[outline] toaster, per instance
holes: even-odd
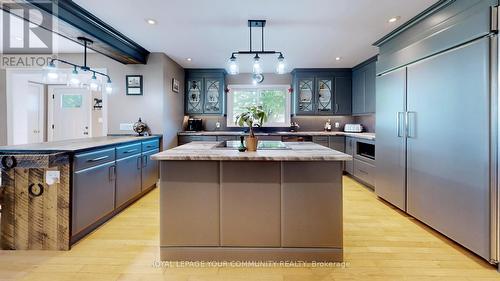
[[[363,131],[363,126],[360,124],[346,124],[344,128],[344,131],[347,132],[359,133]]]

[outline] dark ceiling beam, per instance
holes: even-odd
[[[79,37],[85,37],[90,39],[95,42],[89,48],[124,64],[146,64],[150,52],[106,23],[95,16],[72,1],[68,0],[38,1],[36,0],[22,0],[15,4],[25,7],[38,8],[44,16],[53,16],[59,19],[57,28],[44,26],[44,28],[75,42],[81,44],[77,39]],[[3,5],[2,9],[9,12]],[[29,21],[29,19],[25,18],[24,19]]]

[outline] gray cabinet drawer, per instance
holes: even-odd
[[[372,186],[374,186],[375,182],[375,166],[359,160],[354,158],[353,162],[354,166],[354,175],[355,177]]]
[[[217,136],[217,141],[233,141],[240,140],[240,137],[238,136]]]
[[[217,137],[215,136],[178,136],[178,144],[180,145],[195,141],[217,141]]]
[[[146,141],[142,142],[142,151],[144,152],[155,149],[159,148],[159,141],[158,139],[154,139],[156,140]]]
[[[141,152],[141,143],[139,142],[137,143],[130,144],[128,145],[118,146],[116,149],[116,158],[119,159],[126,157],[128,157],[135,154],[140,154]]]
[[[105,163],[110,162],[115,160],[115,148],[106,149],[96,150],[88,152],[76,154],[74,158],[74,170],[77,171]]]

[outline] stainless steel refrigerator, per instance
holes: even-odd
[[[376,194],[406,212],[492,263],[498,262],[498,230],[499,206],[497,175],[498,144],[497,140],[498,124],[498,37],[494,32],[395,70],[384,73],[377,77],[376,118]]]

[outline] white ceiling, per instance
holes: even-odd
[[[184,67],[203,68],[217,68],[226,67],[230,52],[249,49],[247,19],[264,19],[268,21],[265,29],[266,39],[265,49],[282,51],[286,58],[288,69],[299,68],[352,67],[377,53],[377,49],[371,45],[372,43],[437,1],[435,0],[271,0],[208,0],[142,0],[75,0],[75,2],[152,52],[163,52]],[[274,56],[265,56],[262,60],[265,72],[273,72],[276,60]],[[251,72],[251,56],[240,56],[240,72]],[[391,24],[386,21],[393,16],[400,16],[401,20]],[[157,25],[148,25],[145,20],[149,18],[156,19]],[[255,47],[260,46],[260,40],[255,40]],[[259,38],[260,34],[255,31],[255,37]],[[343,57],[339,62],[334,57]],[[186,61],[187,57],[192,58],[191,62]]]

